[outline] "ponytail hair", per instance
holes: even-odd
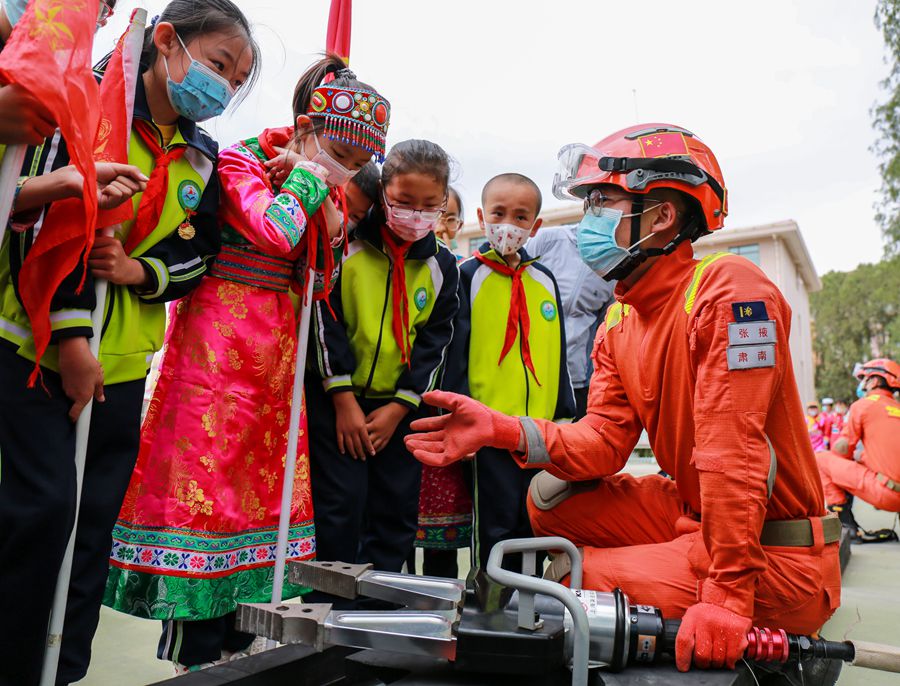
[[[153,19],[145,32],[140,64],[142,73],[152,68],[159,56],[154,40],[154,35],[157,22],[166,22],[172,24],[177,34],[185,44],[197,36],[210,33],[239,29],[246,36],[252,55],[252,65],[247,80],[240,89],[239,98],[249,92],[258,80],[261,68],[261,52],[258,44],[252,33],[252,29],[248,20],[241,10],[230,0],[171,0],[162,13]]]
[[[328,83],[337,88],[364,90],[377,95],[377,91],[372,86],[358,80],[341,57],[333,53],[326,53],[324,57],[309,67],[299,79],[295,87],[292,103],[294,120],[301,115],[306,115],[309,111],[313,93],[324,81],[329,74],[334,74],[334,79]],[[315,117],[313,121],[313,127],[316,132],[324,129],[326,124],[324,118]]]
[[[446,196],[450,174],[450,156],[437,144],[428,140],[418,139],[410,139],[396,144],[391,148],[385,160],[382,170],[382,185],[386,187],[397,174],[417,173],[432,176],[443,188]]]

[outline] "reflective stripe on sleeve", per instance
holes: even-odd
[[[549,464],[551,459],[542,435],[535,421],[528,417],[518,417],[524,432],[526,441],[526,446],[527,464]]]

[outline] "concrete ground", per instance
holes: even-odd
[[[843,580],[842,605],[823,630],[822,635],[831,640],[851,639],[900,645],[900,543],[853,545],[852,555]],[[100,624],[93,646],[93,657],[89,673],[79,686],[141,686],[171,677],[173,673],[170,663],[156,660],[155,653],[161,626],[159,622],[134,618],[103,607]],[[838,682],[839,686],[896,686],[900,681],[899,675],[845,666]],[[855,515],[862,526],[871,529],[891,527],[895,515],[878,511],[859,501],[854,507]],[[652,460],[639,459],[630,461],[626,470],[637,475],[655,472],[656,466]],[[469,569],[468,549],[460,552],[460,572],[464,575]]]
[[[852,553],[842,580],[842,605],[821,632],[829,640],[853,640],[900,645],[900,542],[852,546]],[[895,686],[900,683],[900,675],[881,672],[845,665],[838,682],[839,686]],[[866,503],[858,501],[853,506],[855,516],[862,527],[871,530],[894,526],[896,515],[876,510]]]

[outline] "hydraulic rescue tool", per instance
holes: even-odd
[[[573,686],[586,686],[590,668],[620,670],[631,664],[654,663],[663,655],[672,655],[680,620],[666,620],[657,607],[632,603],[623,591],[601,592],[582,589],[581,557],[573,543],[560,537],[506,540],[492,548],[485,575],[477,575],[468,588],[464,581],[375,571],[368,565],[333,562],[291,562],[289,581],[346,599],[370,598],[401,610],[336,610],[329,604],[246,604],[239,606],[238,629],[286,643],[300,643],[321,650],[332,644],[436,657],[452,661],[459,670],[487,673],[545,674],[564,666],[571,669]],[[836,642],[764,628],[751,629],[745,659],[766,663],[803,663],[816,657],[840,661],[863,667],[900,673],[900,648],[855,641]],[[572,562],[570,587],[534,576],[537,551],[566,551]],[[522,553],[524,575],[502,568],[505,554]]]

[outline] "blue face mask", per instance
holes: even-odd
[[[24,14],[27,7],[28,0],[4,0],[3,5],[4,12],[9,22],[11,27],[15,27]],[[102,0],[99,4],[98,21],[95,31],[101,29],[101,23],[108,19],[112,13],[109,7]]]
[[[25,12],[27,5],[27,0],[4,0],[3,5],[4,11],[9,22],[12,27],[15,27]]]
[[[631,250],[653,234],[649,234],[628,249],[620,247],[615,240],[615,232],[622,218],[626,215],[620,210],[603,207],[597,215],[590,211],[582,218],[577,231],[577,245],[581,258],[586,265],[602,277],[608,274],[628,258]]]
[[[866,391],[865,387],[866,379],[862,379],[858,385],[856,390],[856,394],[858,398],[864,398],[866,395]]]
[[[191,61],[190,65],[182,81],[178,84],[170,78],[167,60],[165,62],[167,77],[167,88],[170,101],[174,110],[180,115],[194,122],[201,122],[222,114],[234,96],[235,91],[223,77],[213,72],[210,68],[194,59],[187,50],[180,37],[177,38]]]

